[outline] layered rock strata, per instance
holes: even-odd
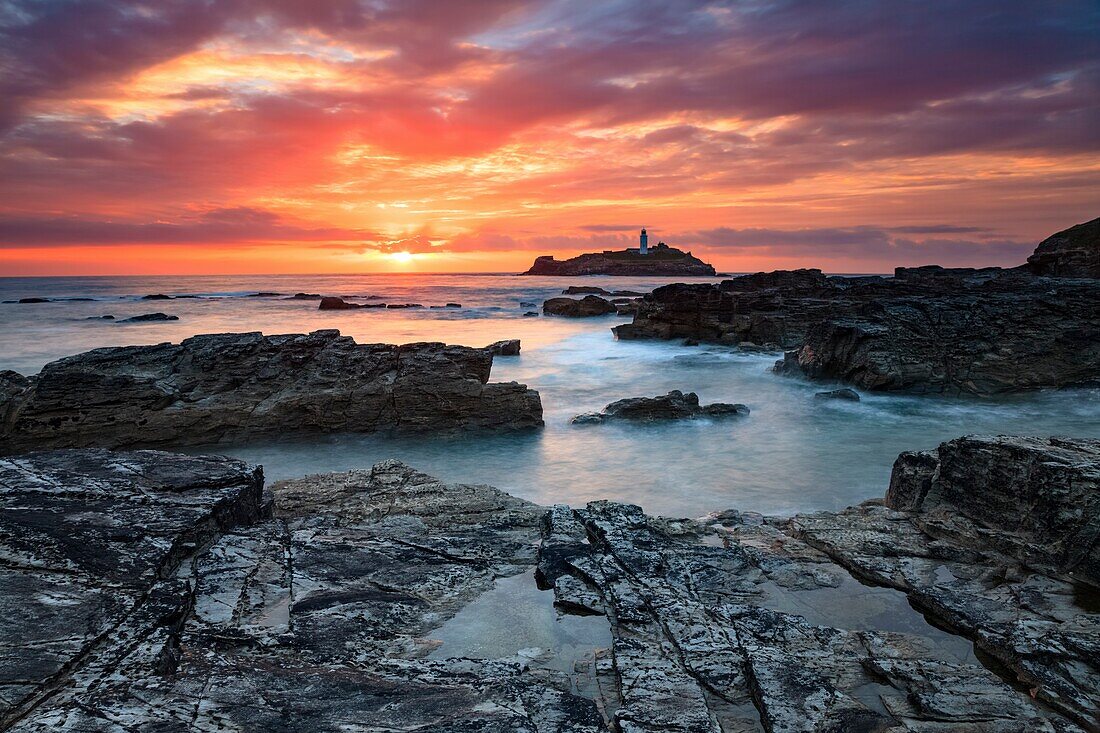
[[[507,430],[530,428],[543,424],[539,393],[515,382],[488,383],[493,357],[491,350],[431,343],[402,345],[360,344],[332,329],[306,334],[267,336],[257,333],[198,335],[175,344],[98,349],[47,364],[39,374],[28,378],[9,371],[0,374],[0,452],[52,447],[202,444],[273,433],[392,431],[406,433],[478,429]]]

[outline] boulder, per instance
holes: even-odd
[[[1038,245],[1033,255],[1028,258],[1026,267],[1035,274],[1056,277],[1087,278],[1100,278],[1100,217],[1057,233],[1043,241]]]
[[[443,432],[478,429],[511,430],[541,426],[542,410],[539,394],[518,383],[488,383],[493,356],[488,350],[432,343],[403,345],[359,344],[333,329],[304,334],[266,336],[258,333],[200,335],[175,344],[98,349],[47,364],[18,394],[10,395],[0,409],[9,416],[0,427],[0,450],[6,453],[36,448],[56,447],[202,444],[268,434],[344,432]]]
[[[495,356],[515,356],[520,354],[521,344],[520,339],[511,339],[494,342],[485,348]]]
[[[172,299],[173,296],[165,295],[167,294],[158,293],[156,294],[149,294],[142,296],[141,300],[167,300]]]
[[[320,297],[319,310],[345,310],[362,308],[364,306],[360,304],[348,302],[342,298],[333,296]]]
[[[701,417],[737,416],[749,414],[749,408],[741,404],[715,403],[701,407],[698,396],[695,392],[684,393],[678,390],[674,390],[662,396],[629,398],[610,403],[599,413],[587,413],[576,416],[571,420],[575,424],[592,424],[612,420],[647,421],[686,419]]]
[[[554,315],[569,317],[586,317],[606,315],[616,312],[616,306],[609,301],[594,295],[588,295],[580,299],[576,299],[565,297],[557,297],[546,300],[543,304],[543,314]]]

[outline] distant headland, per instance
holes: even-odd
[[[649,248],[647,230],[641,229],[638,249],[608,250],[598,253],[587,253],[560,262],[552,256],[539,256],[525,275],[575,276],[591,275],[658,276],[715,276],[716,272],[713,266],[698,259],[689,252],[670,247],[661,241],[655,247]]]

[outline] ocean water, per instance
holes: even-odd
[[[32,375],[50,360],[96,347],[176,341],[198,333],[257,331],[272,334],[335,328],[361,342],[441,341],[478,346],[509,337],[522,339],[522,355],[495,360],[493,381],[520,380],[542,393],[546,429],[522,434],[401,438],[353,435],[276,439],[187,450],[225,453],[263,464],[269,480],[370,465],[385,458],[397,458],[447,481],[487,483],[540,503],[581,503],[602,498],[633,502],[654,513],[690,517],[728,508],[779,514],[841,508],[884,493],[894,459],[900,451],[932,448],[945,439],[975,433],[1100,436],[1100,389],[1052,390],[994,399],[924,397],[863,394],[863,402],[815,401],[812,394],[829,386],[775,375],[768,370],[780,354],[750,354],[715,346],[688,347],[676,342],[618,342],[609,328],[630,319],[613,316],[580,320],[523,316],[526,301],[539,304],[571,284],[644,291],[669,281],[649,278],[526,278],[507,275],[375,275],[333,276],[0,279],[0,301],[31,297],[82,299],[38,304],[0,304],[0,367]],[[572,426],[569,418],[624,397],[661,394],[673,389],[698,392],[703,401],[745,402],[752,410],[748,417],[663,424]],[[318,311],[317,302],[248,296],[260,291],[379,296],[384,302],[463,303],[463,309]],[[89,318],[109,314],[121,318],[157,311],[179,316],[180,321],[128,324]],[[140,300],[152,292],[200,297],[163,301]]]

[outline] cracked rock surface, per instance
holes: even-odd
[[[888,731],[1021,733],[1098,731],[1097,538],[1100,441],[969,436],[898,459],[887,497],[839,512],[775,518],[729,510],[696,520],[649,517],[639,507],[610,501],[545,509],[487,486],[443,483],[392,460],[361,471],[307,477],[273,485],[274,517],[267,517],[257,470],[235,461],[151,452],[59,451],[1,460],[3,568],[26,579],[6,602],[3,630],[5,725],[16,731],[398,730],[580,732]],[[547,628],[532,628],[484,599],[526,609],[528,589],[567,616],[537,616],[550,627],[568,619],[605,624],[598,649],[588,636],[547,645]],[[454,640],[481,633],[506,638],[505,653],[468,653],[484,639]]]
[[[491,350],[431,343],[402,345],[360,344],[332,329],[303,334],[265,336],[257,332],[201,335],[173,344],[97,349],[47,364],[39,374],[26,379],[12,372],[0,373],[0,453],[59,447],[111,447],[203,444],[267,433],[394,431],[408,433],[473,429],[511,430],[542,426],[542,409],[539,393],[517,383],[488,383],[493,357]]]

